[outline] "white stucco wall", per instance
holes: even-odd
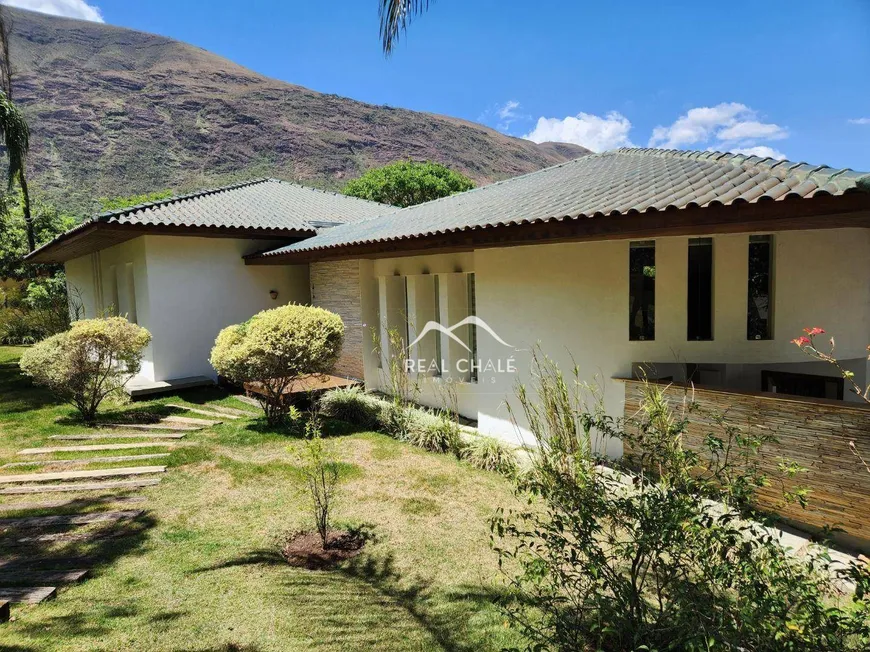
[[[270,247],[269,241],[171,236],[143,236],[122,244],[67,262],[65,266],[69,284],[81,293],[87,318],[109,310],[115,291],[111,278],[117,278],[117,313],[133,315],[130,287],[134,287],[136,321],[152,333],[152,343],[144,353],[142,372],[133,382],[166,380],[198,375],[217,376],[207,359],[215,338],[221,328],[247,319],[257,312],[291,302],[309,303],[308,266],[246,266],[241,256]],[[269,291],[278,290],[278,300],[271,299]],[[132,271],[132,286],[126,281]]]
[[[861,228],[823,231],[796,231],[776,233],[774,264],[774,339],[754,342],[746,339],[748,234],[714,236],[714,341],[686,341],[687,237],[673,237],[656,239],[656,341],[630,342],[628,334],[628,240],[475,250],[474,254],[412,257],[373,261],[372,274],[386,278],[408,274],[474,271],[476,279],[477,313],[505,340],[521,351],[509,352],[483,331],[478,334],[479,357],[498,359],[512,352],[516,361],[517,374],[482,374],[479,384],[466,387],[461,412],[478,419],[481,430],[509,438],[517,435],[506,410],[518,380],[528,380],[529,349],[537,343],[566,370],[575,361],[580,365],[583,380],[600,385],[608,412],[615,416],[623,413],[624,385],[612,378],[629,376],[634,362],[732,363],[789,369],[807,374],[820,372],[791,342],[807,326],[821,326],[838,338],[837,356],[855,361],[859,382],[867,378],[866,347],[870,339],[870,278],[861,272],[870,254],[870,232]],[[613,444],[608,452],[613,455],[621,454],[621,446]],[[367,382],[377,384],[367,371]]]

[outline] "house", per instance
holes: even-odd
[[[273,180],[261,180],[100,215],[31,254],[31,262],[65,262],[69,284],[80,291],[89,315],[112,306],[150,329],[154,338],[139,382],[157,382],[192,376],[214,376],[207,355],[218,330],[271,306],[292,301],[313,303],[339,313],[347,324],[347,340],[337,373],[364,379],[369,387],[384,388],[387,345],[375,351],[393,329],[409,344],[410,371],[420,384],[423,403],[438,404],[446,381],[456,382],[459,410],[483,430],[506,438],[517,436],[505,405],[529,365],[530,349],[537,344],[560,364],[576,360],[588,381],[600,384],[608,410],[621,415],[626,397],[625,383],[643,364],[654,377],[734,390],[793,394],[843,401],[855,400],[831,367],[810,360],[790,342],[808,325],[823,325],[838,337],[838,353],[859,383],[868,381],[867,345],[870,340],[870,279],[864,270],[870,253],[870,177],[850,170],[719,153],[645,149],[621,149],[580,159],[439,200],[401,210]]]
[[[154,338],[144,354],[141,373],[130,382],[136,392],[162,388],[168,380],[179,387],[217,378],[208,357],[216,336],[223,327],[246,320],[256,312],[288,302],[310,301],[308,264],[273,267],[246,266],[244,256],[311,237],[330,227],[371,217],[394,210],[389,206],[272,179],[261,179],[100,214],[65,233],[28,256],[29,262],[64,262],[71,297],[89,318],[109,312],[124,315],[148,329]]]
[[[646,149],[623,149],[596,155],[402,210],[273,181],[253,182],[98,216],[30,255],[34,262],[64,262],[70,284],[79,290],[90,315],[112,306],[150,329],[154,337],[142,375],[150,383],[214,373],[206,360],[217,330],[266,308],[290,301],[307,302],[338,312],[346,324],[346,340],[336,373],[363,379],[370,389],[387,389],[391,333],[402,339],[398,356],[420,388],[420,402],[443,406],[447,386],[456,388],[456,408],[486,433],[514,440],[524,438],[523,423],[513,424],[508,408],[518,383],[529,381],[530,352],[537,345],[563,368],[579,365],[581,379],[598,387],[610,416],[631,415],[640,405],[639,371],[671,384],[667,390],[679,400],[680,384],[692,381],[696,403],[704,408],[694,420],[688,443],[723,431],[715,413],[727,413],[730,424],[774,433],[779,442],[766,446],[762,469],[775,473],[784,458],[808,469],[799,479],[813,488],[811,509],[783,503],[779,485],[761,488],[762,500],[786,517],[810,526],[842,525],[847,536],[870,547],[870,477],[849,448],[853,444],[870,460],[870,412],[830,365],[809,359],[792,341],[806,326],[822,326],[837,337],[837,355],[862,386],[870,381],[867,346],[870,341],[870,174],[735,154]],[[621,456],[624,443],[609,441],[607,454]]]

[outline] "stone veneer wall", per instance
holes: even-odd
[[[338,314],[344,322],[345,332],[343,351],[333,373],[360,379],[364,378],[363,354],[364,330],[361,318],[360,269],[358,260],[349,261],[317,262],[310,264],[311,305],[324,308]]]
[[[758,492],[758,506],[795,522],[818,528],[837,525],[848,535],[859,540],[862,548],[870,545],[870,475],[850,449],[851,441],[866,459],[870,458],[870,409],[858,404],[758,394],[695,388],[694,399],[701,409],[692,413],[689,431],[684,443],[691,448],[697,448],[709,432],[724,438],[723,428],[712,419],[715,414],[724,415],[728,424],[742,428],[767,428],[778,438],[778,443],[763,446],[760,459],[762,468],[772,482]],[[642,396],[642,383],[635,381],[626,381],[625,417],[637,414]],[[796,484],[811,487],[806,510],[796,504],[785,504],[782,497],[783,487],[793,488]],[[782,459],[794,461],[809,470],[790,481],[776,467]],[[673,405],[678,407],[685,397],[684,387],[674,385],[665,390]]]

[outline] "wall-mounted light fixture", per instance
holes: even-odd
[[[269,294],[272,299],[273,300],[277,300],[278,296],[278,291],[274,289],[273,289],[269,291]]]

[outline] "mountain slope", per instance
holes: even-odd
[[[24,108],[33,130],[33,148],[29,163],[36,188],[76,210],[89,210],[94,197],[132,194],[167,188],[183,191],[253,176],[275,176],[334,188],[370,167],[405,158],[437,160],[484,183],[545,167],[588,153],[583,147],[563,144],[534,144],[464,120],[370,104],[321,93],[262,76],[205,50],[170,39],[108,25],[78,21],[6,8],[13,21],[12,57],[15,70],[15,98]]]

